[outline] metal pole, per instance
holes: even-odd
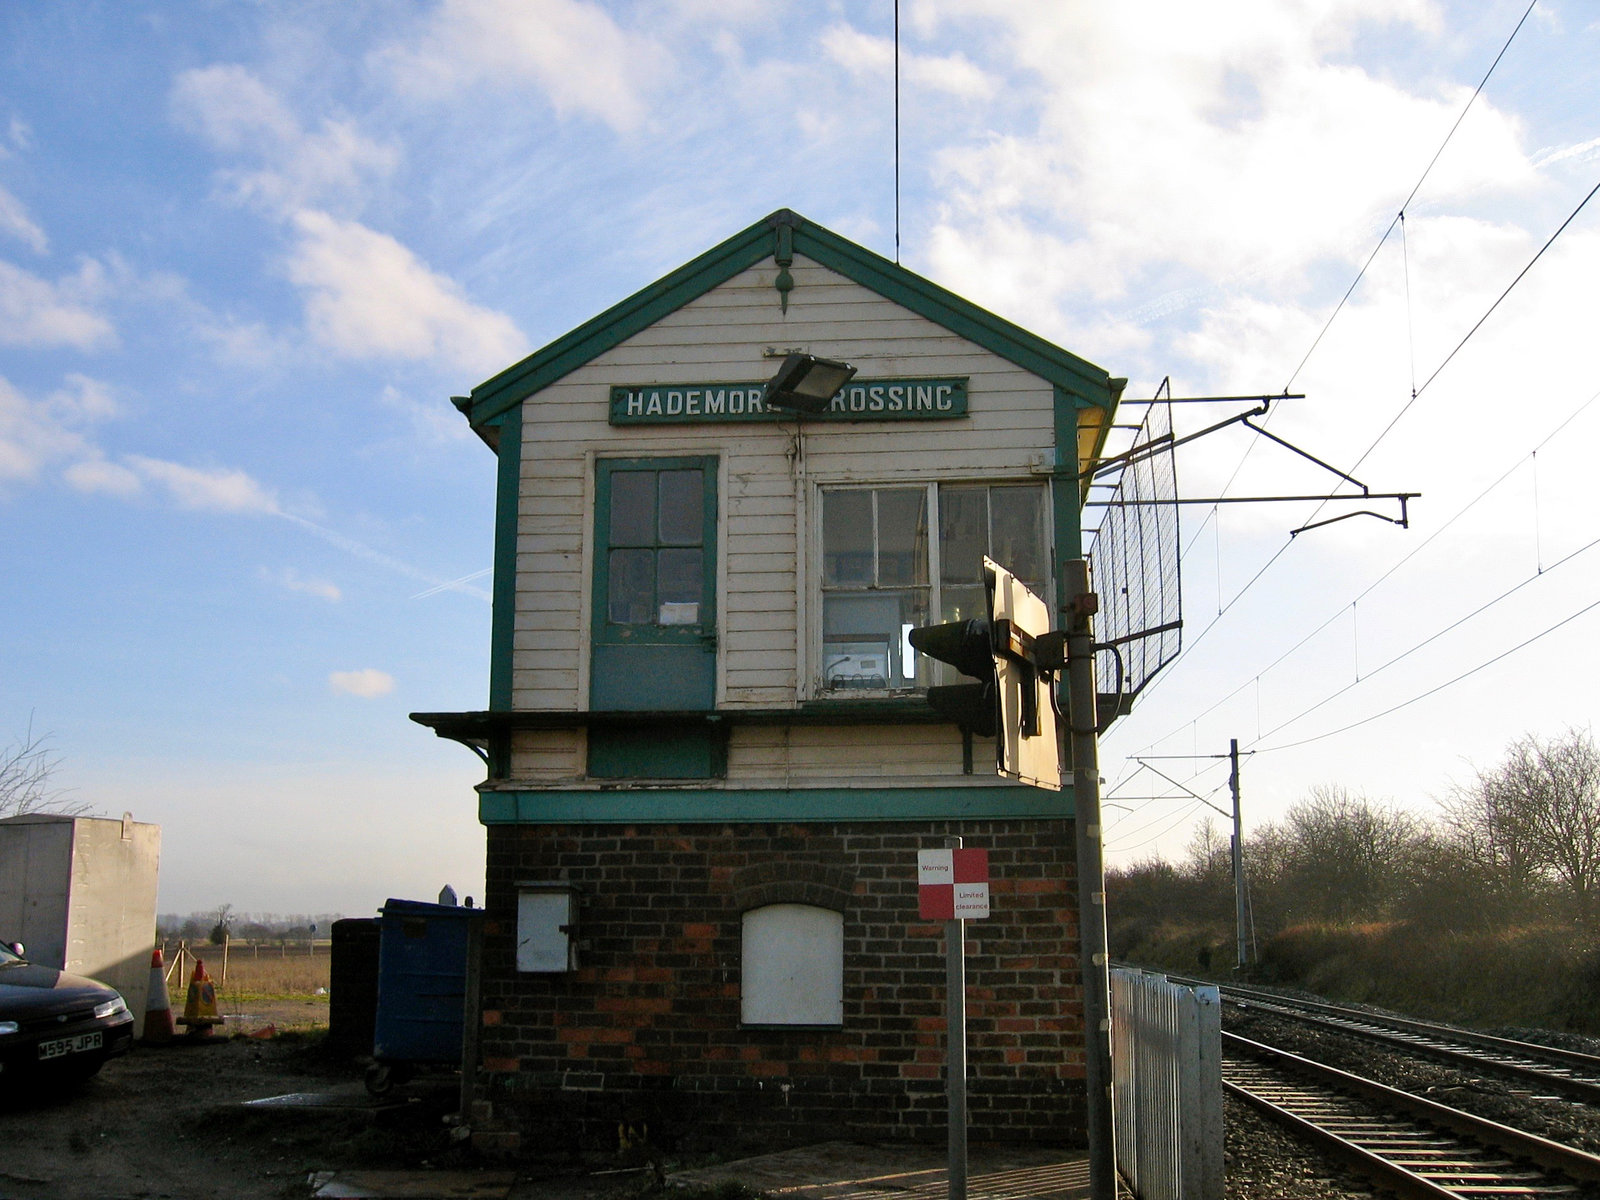
[[[966,1039],[966,1020],[964,954],[964,918],[945,921],[947,971],[947,1082],[948,1104],[948,1200],[966,1200],[967,1190]],[[947,838],[947,848],[961,849],[962,838]]]
[[[1088,563],[1081,558],[1063,562],[1063,595],[1069,618],[1067,630],[1069,720],[1073,774],[1081,969],[1084,995],[1087,1127],[1091,1200],[1117,1200],[1117,1173],[1112,1084],[1109,979],[1098,758],[1098,719],[1091,619],[1098,602],[1089,587]]]
[[[1230,739],[1230,761],[1231,765],[1230,784],[1233,805],[1232,856],[1232,867],[1236,896],[1236,935],[1237,956],[1236,968],[1242,970],[1249,962],[1247,935],[1246,897],[1242,855],[1242,826],[1238,740]]]

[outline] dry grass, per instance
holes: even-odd
[[[235,1003],[245,1000],[308,1000],[327,1004],[332,960],[329,944],[313,944],[308,955],[306,947],[242,946],[228,946],[225,964],[221,946],[189,946],[190,953],[204,961],[206,973],[215,982],[219,1000]],[[180,979],[177,971],[170,977],[174,1003],[180,1003],[194,967],[186,962]],[[165,955],[170,966],[179,951],[173,946]]]

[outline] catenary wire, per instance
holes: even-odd
[[[1536,5],[1537,0],[1530,0],[1529,4],[1432,157],[1366,261],[1284,386],[1284,392],[1288,392],[1361,281],[1364,275],[1414,199],[1490,78]]]
[[[1404,215],[1439,159],[1536,5],[1538,0],[1530,0],[1529,4],[1417,180],[1356,275],[1285,384],[1282,392],[1287,394],[1398,225],[1404,238]],[[1252,441],[1245,449],[1218,495],[1227,495],[1257,443]],[[1195,544],[1193,538],[1180,554],[1180,562]],[[1412,392],[1414,400],[1417,393],[1413,366]],[[1214,506],[1212,516],[1218,511]]]
[[[1255,753],[1267,753],[1294,748],[1329,738],[1383,718],[1442,691],[1536,642],[1600,606],[1599,598],[1529,638],[1456,676],[1385,710],[1336,729],[1293,742],[1255,749]]]
[[[1297,378],[1320,344],[1333,323],[1345,306],[1374,260],[1397,226],[1403,227],[1404,213],[1418,193],[1429,175],[1462,123],[1473,104],[1479,96],[1535,6],[1538,0],[1530,0],[1529,4],[1464,106],[1444,138],[1386,229],[1329,317],[1298,364],[1283,388],[1284,393],[1288,393]],[[1281,546],[1267,562],[1239,591],[1227,604],[1220,607],[1216,619],[1208,623],[1180,654],[1169,667],[1175,667],[1194,645],[1198,643],[1236,601],[1245,594],[1293,543],[1292,538]],[[1363,455],[1355,466],[1359,466],[1394,425],[1416,399],[1422,389],[1416,387],[1413,378],[1413,388],[1411,400]],[[1246,449],[1219,494],[1226,494],[1228,489],[1237,478],[1246,460],[1256,444],[1252,442]],[[1190,544],[1180,552],[1180,562],[1194,546],[1196,538],[1191,538]],[[1427,382],[1431,383],[1433,378],[1446,365],[1442,363]],[[1479,320],[1478,325],[1488,318],[1488,312]],[[1469,339],[1479,326],[1475,325],[1468,337]],[[1512,287],[1521,279],[1521,275],[1513,282]],[[1454,350],[1449,357],[1454,357]],[[1320,506],[1316,511],[1321,512]],[[1524,268],[1524,275],[1528,268]],[[1463,346],[1467,339],[1463,339]],[[1507,293],[1511,290],[1508,286]],[[1500,299],[1505,299],[1503,294]]]
[[[1135,842],[1120,842],[1116,845],[1106,847],[1114,852],[1123,853],[1155,843],[1192,817],[1201,806],[1196,802],[1188,806],[1162,830],[1141,841]]]
[[[1249,744],[1254,745],[1296,722],[1353,688],[1371,680],[1375,676],[1508,598],[1528,585],[1541,579],[1558,568],[1600,545],[1600,538],[1595,538],[1542,571],[1538,571],[1491,599],[1398,654],[1368,673],[1324,697],[1308,708],[1259,735]]]
[[[1596,194],[1600,192],[1600,183],[1597,183],[1561,225],[1546,241],[1511,282],[1409,399],[1348,470],[1351,474],[1359,468],[1395,427],[1455,356],[1480,329],[1491,315]],[[1189,640],[1168,668],[1176,667],[1226,614],[1283,555],[1296,540],[1292,534],[1201,630],[1193,639]],[[1312,520],[1325,508],[1328,501],[1323,500],[1306,520]],[[1159,678],[1146,691],[1159,687],[1162,682]]]
[[[1522,466],[1524,461],[1549,445],[1572,423],[1600,399],[1599,390],[1580,404],[1536,444],[1528,454],[1519,457],[1498,477],[1369,585],[1355,596],[1354,603],[1363,600],[1409,562],[1421,553],[1515,474]],[[1343,615],[1346,606],[1342,606],[1266,666],[1242,682],[1235,689],[1180,725],[1149,744],[1156,745],[1174,735],[1181,728],[1210,714],[1285,661]]]
[[[1549,248],[1600,190],[1598,181],[1563,223],[1548,239],[1422,384],[1414,389],[1411,399],[1400,409],[1349,470],[1353,472],[1360,467],[1458,353],[1479,330],[1498,307],[1527,274]],[[1323,504],[1313,514],[1322,510]]]

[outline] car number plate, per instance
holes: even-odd
[[[74,1053],[101,1048],[103,1038],[102,1031],[93,1031],[74,1036],[57,1039],[40,1043],[38,1049],[38,1057],[42,1060],[60,1057]]]

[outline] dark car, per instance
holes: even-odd
[[[20,946],[0,943],[0,1092],[24,1078],[71,1081],[89,1078],[110,1058],[127,1052],[133,1042],[134,1018],[119,992],[104,984],[27,961]]]

